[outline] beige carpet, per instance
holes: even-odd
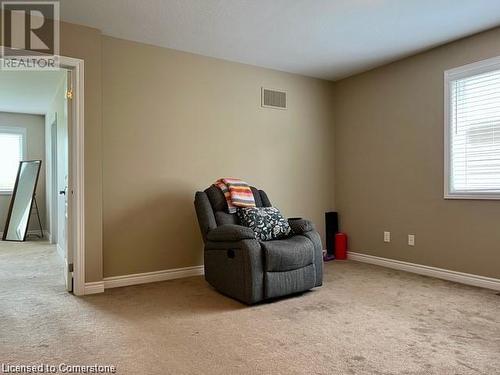
[[[77,298],[64,291],[61,263],[53,247],[43,243],[11,244],[0,242],[0,363],[25,363],[116,364],[119,374],[465,374],[500,374],[500,297],[495,292],[352,262],[326,264],[326,279],[323,287],[299,296],[252,307],[246,307],[217,293],[208,286],[201,277],[109,290],[105,294]]]

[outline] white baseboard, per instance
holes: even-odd
[[[378,265],[385,267],[409,272],[432,277],[469,285],[500,291],[500,279],[493,278],[470,274],[433,267],[401,261],[385,258],[364,254],[353,252],[348,252],[348,258],[351,260]]]
[[[110,277],[104,278],[104,281],[85,283],[84,295],[90,294],[103,293],[105,289],[128,286],[147,283],[163,281],[194,276],[199,276],[204,274],[204,267],[202,264],[201,266],[197,266],[164,270],[151,272]]]
[[[104,282],[102,281],[98,281],[100,282],[89,282],[85,283],[84,291],[84,295],[95,294],[104,292]]]
[[[187,277],[203,275],[204,273],[204,266],[195,266],[191,267],[179,268],[144,273],[110,277],[104,278],[104,285],[105,289],[141,284],[146,283],[156,282]]]
[[[38,229],[29,229],[27,232],[28,235],[35,235],[39,236],[40,234],[40,230]],[[49,238],[49,234],[48,230],[43,230],[42,232],[45,239],[47,239]]]
[[[38,229],[32,229],[27,231],[27,234],[32,235],[40,235],[40,230]],[[43,232],[44,238],[49,240],[50,242],[51,240],[51,233],[47,230],[43,230]],[[0,238],[4,237],[3,236],[3,231],[1,231],[0,234]]]

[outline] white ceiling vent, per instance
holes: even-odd
[[[280,109],[287,109],[287,103],[286,98],[287,94],[286,91],[267,88],[262,87],[261,94],[261,103],[262,107]]]

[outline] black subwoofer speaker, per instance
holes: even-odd
[[[325,224],[326,232],[325,230],[326,244],[327,254],[333,256],[335,252],[335,234],[338,233],[338,212],[325,212]]]

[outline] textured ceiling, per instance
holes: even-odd
[[[64,20],[97,28],[107,35],[229,60],[332,80],[358,73],[414,53],[487,29],[500,25],[500,0],[139,0],[61,0],[61,15]]]

